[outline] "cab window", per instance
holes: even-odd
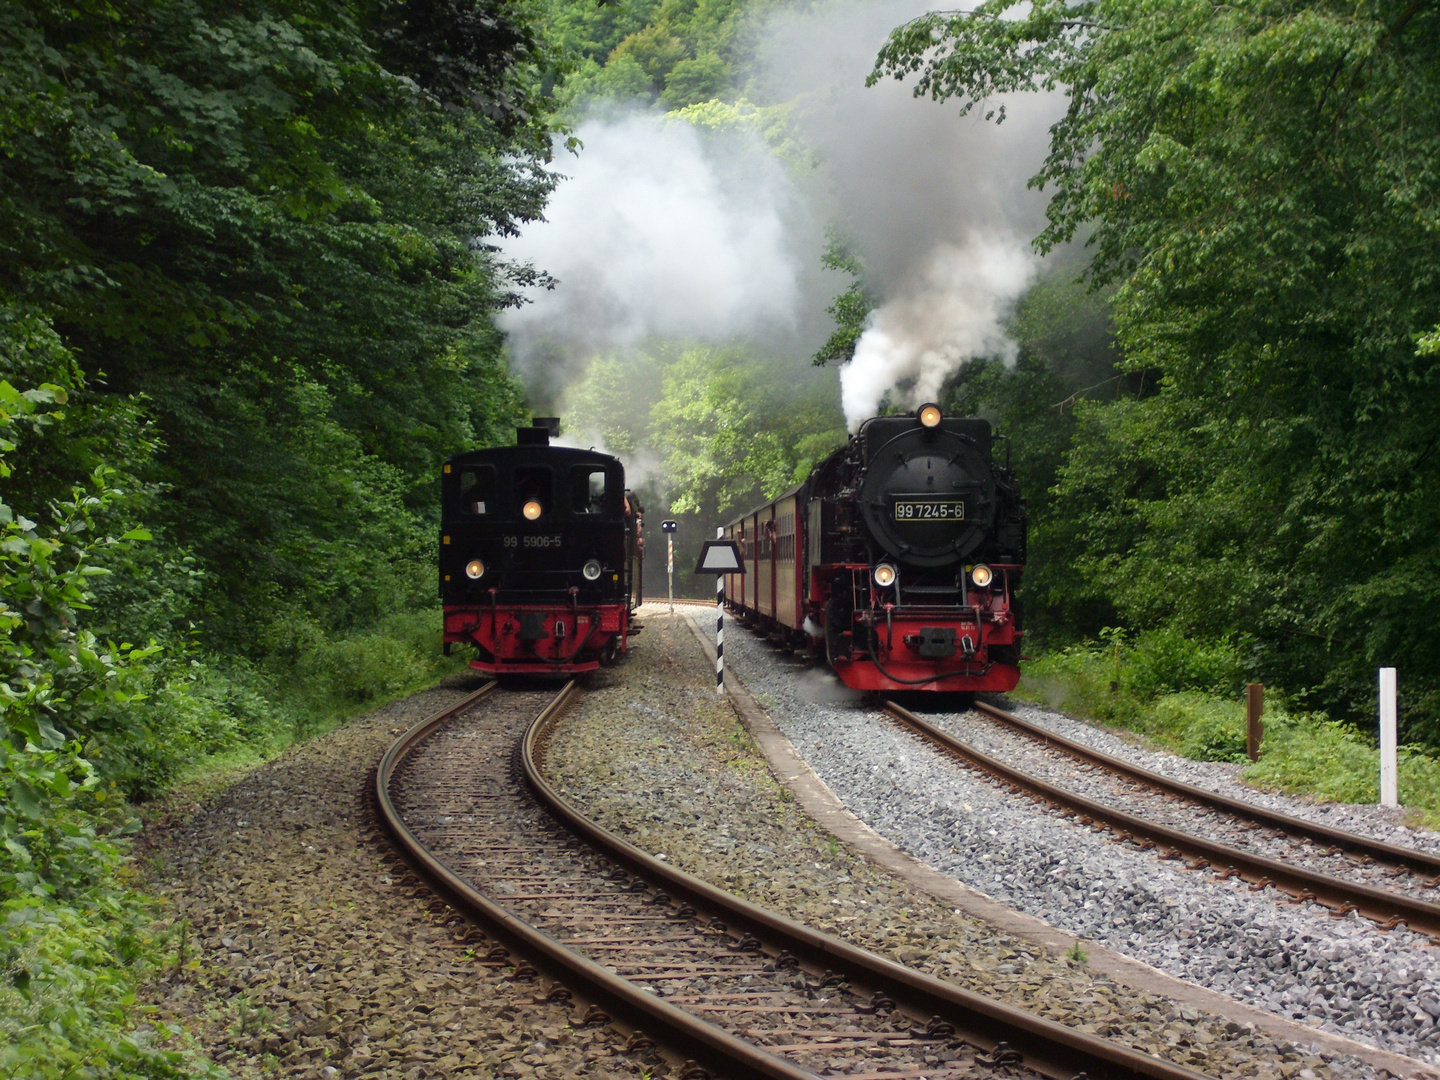
[[[465,466],[461,471],[459,478],[459,505],[462,513],[480,515],[496,513],[499,508],[495,505],[496,483],[496,469],[490,465]]]
[[[526,513],[526,507],[534,503],[539,505],[539,514],[548,514],[553,508],[553,479],[552,470],[546,466],[523,466],[515,468],[514,477],[515,503],[513,509],[514,515],[533,521],[532,513]]]
[[[605,512],[607,507],[608,475],[604,467],[590,466],[577,466],[572,469],[571,507],[576,514],[600,514]]]

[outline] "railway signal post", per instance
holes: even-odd
[[[674,519],[665,519],[661,525],[661,529],[667,536],[667,582],[669,602],[669,612],[672,617],[674,613],[673,598],[674,550],[674,534],[677,530],[678,524]]]
[[[704,542],[697,565],[696,574],[712,573],[716,575],[717,614],[716,633],[716,695],[724,695],[723,666],[723,625],[724,579],[726,574],[743,574],[745,570],[737,542],[723,539],[723,528],[717,528],[717,539]]]

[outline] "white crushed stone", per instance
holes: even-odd
[[[1181,977],[1276,1013],[1431,1063],[1440,1065],[1440,950],[1405,928],[1385,934],[1357,915],[1336,919],[1320,906],[1277,903],[1274,890],[1253,894],[1246,883],[1189,872],[1059,817],[1028,798],[1014,796],[893,724],[802,654],[786,656],[727,621],[725,663],[739,674],[812,767],[856,815],[893,842],[956,879],[1020,910]],[[1234,781],[1235,767],[1195,762],[1143,751],[1071,718],[1028,707],[1020,713],[1065,735],[1161,772],[1290,813],[1398,843],[1417,843],[1412,830],[1366,808],[1330,808],[1245,788]],[[713,619],[696,620],[714,640]]]

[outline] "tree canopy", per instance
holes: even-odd
[[[66,370],[26,372],[77,388],[72,371],[89,372],[88,401],[143,401],[160,449],[144,478],[163,492],[156,522],[204,565],[206,618],[218,638],[249,642],[280,600],[340,625],[376,606],[396,557],[415,556],[412,514],[429,502],[431,469],[441,454],[501,432],[520,407],[489,314],[534,274],[496,262],[487,240],[537,216],[554,178],[541,167],[549,154],[549,102],[539,90],[555,63],[527,5],[503,0],[359,0],[338,4],[275,0],[243,7],[206,0],[166,0],[134,8],[101,3],[8,5],[0,14],[0,130],[7,152],[0,164],[0,295],[9,319],[36,316],[54,327]],[[61,447],[24,474],[36,485],[68,483],[75,451]],[[6,354],[10,377],[23,357]]]

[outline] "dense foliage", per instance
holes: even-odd
[[[555,59],[526,0],[264,0],[239,6],[214,0],[166,0],[136,5],[35,2],[0,7],[0,580],[0,1076],[162,1076],[193,1068],[166,1047],[169,1031],[134,1032],[135,983],[161,956],[150,906],[129,888],[124,835],[133,825],[126,798],[158,793],[205,756],[268,752],[327,716],[435,677],[432,490],[442,455],[503,437],[524,410],[490,316],[538,273],[498,261],[491,240],[539,214],[548,190]]]
[[[122,797],[83,753],[87,738],[112,725],[115,716],[144,696],[153,679],[147,663],[156,649],[102,640],[77,625],[91,598],[89,583],[104,572],[97,559],[149,536],[139,529],[117,536],[106,533],[103,520],[128,499],[111,469],[101,466],[84,482],[52,501],[41,521],[0,502],[0,789],[0,1076],[177,1076],[179,1056],[138,1039],[128,1030],[133,981],[145,970],[148,907],[119,880],[123,851],[114,838],[130,829],[131,817]],[[15,479],[12,461],[44,432],[64,431],[71,420],[61,410],[68,397],[62,386],[48,384],[22,392],[0,380],[0,478]],[[45,348],[44,334],[32,324],[29,343]],[[12,325],[10,343],[25,341]]]
[[[264,634],[278,604],[338,626],[379,611],[414,583],[395,569],[421,562],[423,539],[406,521],[428,500],[432,467],[441,453],[491,435],[519,410],[487,312],[512,290],[483,240],[537,214],[552,180],[538,167],[549,152],[544,103],[530,90],[547,61],[522,7],[500,3],[234,5],[175,0],[133,8],[93,5],[10,4],[0,14],[0,123],[7,152],[0,166],[0,293],[11,310],[50,320],[71,363],[90,371],[93,398],[142,400],[163,449],[144,479],[162,486],[156,521],[203,572],[194,607],[171,609],[178,627],[202,612],[211,641],[246,648]],[[65,487],[95,445],[34,461],[25,500]],[[26,372],[69,384],[67,372]]]
[[[1044,249],[1086,230],[1095,250],[1091,282],[1116,286],[1112,309],[1125,372],[1160,376],[1159,392],[1076,403],[1074,443],[1060,466],[1044,543],[1066,571],[1047,580],[1039,597],[1081,634],[1119,621],[1135,629],[1165,627],[1237,648],[1249,676],[1287,686],[1307,703],[1353,719],[1369,714],[1377,665],[1400,667],[1407,737],[1440,744],[1440,632],[1422,616],[1440,600],[1440,358],[1435,347],[1440,295],[1440,11],[1404,0],[1343,4],[1321,2],[1157,3],[1140,0],[1039,0],[1017,12],[1008,0],[991,0],[970,12],[927,15],[895,31],[873,76],[920,74],[916,90],[1003,118],[995,93],[1049,88],[1068,95],[1069,110],[1053,130],[1050,155],[1034,182],[1052,190]]]
[[[666,110],[676,110],[715,99],[731,100],[745,83],[744,59],[750,54],[765,13],[778,5],[778,0],[636,0],[626,3],[596,3],[591,0],[553,0],[550,23],[554,44],[576,58],[576,67],[559,94],[577,108],[603,102],[655,104]]]

